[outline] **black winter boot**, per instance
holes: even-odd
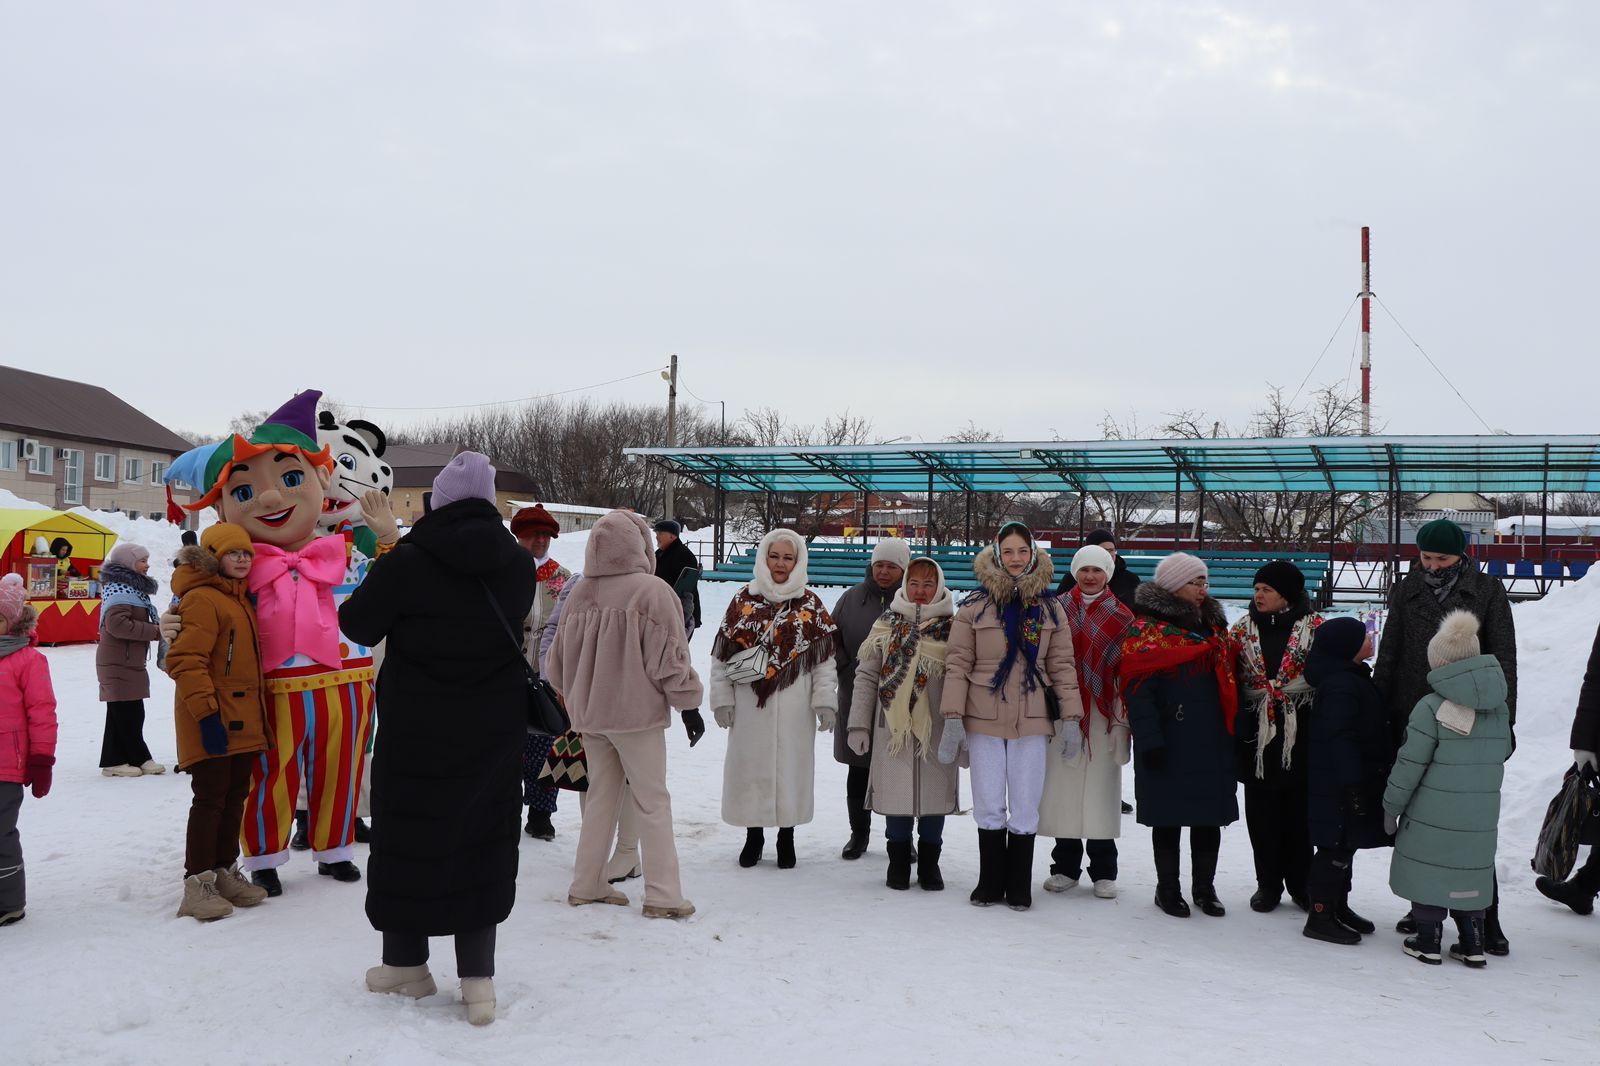
[[[354,863],[348,860],[331,863],[318,862],[317,866],[319,875],[331,876],[337,881],[347,883],[359,882],[361,878],[361,873]]]
[[[1188,918],[1191,914],[1189,905],[1182,895],[1179,870],[1180,856],[1177,849],[1155,848],[1154,855],[1157,877],[1155,904],[1167,914],[1175,917]]]
[[[855,860],[860,858],[867,849],[869,838],[869,831],[852,831],[841,853],[841,858],[847,860]]]
[[[847,778],[847,811],[850,827],[849,838],[841,853],[841,858],[847,860],[858,860],[866,851],[869,845],[872,826],[872,815],[866,804],[871,771],[864,767],[850,767]]]
[[[1359,944],[1362,938],[1360,933],[1341,924],[1337,917],[1337,903],[1323,901],[1313,901],[1302,933],[1305,937],[1339,945],[1352,945]]]
[[[1356,913],[1348,906],[1348,896],[1339,902],[1335,916],[1339,923],[1359,934],[1371,934],[1375,932],[1376,928],[1375,924]]]
[[[296,811],[294,817],[295,829],[290,842],[291,849],[300,851],[309,850],[311,846],[309,840],[309,815],[307,811]]]
[[[1191,837],[1192,896],[1194,903],[1205,915],[1222,918],[1227,912],[1215,892],[1214,879],[1218,861],[1218,852],[1209,849],[1197,850]]]
[[[371,832],[370,828],[364,819],[357,817],[355,820],[353,830],[354,841],[358,843],[370,843]]]
[[[1418,928],[1412,914],[1409,912],[1395,924],[1395,932],[1405,935],[1412,935],[1416,933]]]
[[[1470,968],[1485,968],[1486,964],[1484,937],[1481,919],[1462,917],[1457,916],[1458,941],[1449,948],[1450,957],[1462,962]]]
[[[885,886],[895,890],[908,890],[910,886],[911,870],[913,858],[911,841],[888,841],[886,847],[889,857]]]
[[[1008,833],[1006,859],[1006,902],[1012,910],[1028,910],[1031,906],[1031,891],[1033,860],[1036,835]]]
[[[1404,953],[1428,965],[1440,965],[1442,961],[1441,953],[1442,924],[1423,924],[1417,921],[1415,934],[1407,938],[1403,944]]]
[[[776,849],[777,853],[777,864],[779,869],[791,869],[795,867],[797,862],[794,843],[794,827],[780,827],[778,832]]]
[[[1591,915],[1594,910],[1595,894],[1576,878],[1563,882],[1544,876],[1538,876],[1535,882],[1535,888],[1545,897],[1565,905],[1577,915]]]
[[[266,890],[269,897],[280,897],[284,892],[277,871],[273,869],[263,869],[251,872],[250,879],[253,884]]]
[[[1249,900],[1250,909],[1258,913],[1269,913],[1275,910],[1280,904],[1281,896],[1277,890],[1261,885]]]
[[[926,891],[943,891],[945,885],[939,865],[939,861],[942,850],[942,844],[919,840],[917,847],[917,876],[919,887]]]
[[[1005,829],[989,830],[979,829],[980,871],[978,883],[968,899],[976,906],[988,907],[1005,899],[1007,852],[1007,833]]]
[[[1487,954],[1500,957],[1509,955],[1509,943],[1501,927],[1498,916],[1498,893],[1496,885],[1495,903],[1485,910],[1482,926],[1483,947]]]
[[[538,840],[549,841],[554,840],[555,832],[549,812],[530,810],[525,830],[528,835]]]
[[[764,832],[762,828],[754,827],[747,829],[747,838],[738,860],[740,866],[744,868],[754,867],[760,861],[764,848]]]

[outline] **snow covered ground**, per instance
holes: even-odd
[[[464,1023],[449,943],[435,940],[433,965],[442,993],[419,1003],[368,994],[361,979],[380,947],[363,914],[363,887],[318,878],[306,853],[284,868],[285,896],[208,926],[177,918],[188,778],[103,779],[96,768],[102,719],[90,646],[47,650],[60,703],[61,737],[54,792],[23,807],[21,823],[29,880],[28,919],[0,933],[0,1045],[13,1063],[490,1063],[810,1063],[824,1055],[871,1063],[1041,1062],[1335,1063],[1388,1061],[1462,1063],[1592,1062],[1600,1028],[1600,918],[1580,919],[1535,894],[1528,862],[1544,807],[1568,761],[1567,732],[1588,646],[1600,617],[1600,581],[1585,581],[1518,608],[1522,682],[1520,747],[1508,770],[1499,867],[1512,954],[1475,973],[1453,963],[1427,968],[1403,956],[1390,928],[1405,906],[1388,892],[1386,853],[1359,856],[1353,905],[1381,926],[1361,947],[1338,948],[1302,939],[1299,912],[1250,913],[1251,859],[1243,823],[1225,830],[1219,885],[1229,916],[1173,920],[1153,908],[1148,832],[1125,818],[1120,899],[1036,893],[1032,912],[970,908],[965,897],[976,877],[976,833],[969,818],[953,818],[947,830],[945,893],[887,891],[881,836],[862,861],[842,862],[844,774],[818,737],[818,820],[798,831],[799,868],[780,872],[771,859],[748,871],[734,863],[743,835],[718,818],[724,736],[715,726],[692,752],[677,729],[668,738],[685,891],[700,910],[688,923],[645,921],[637,911],[638,881],[623,886],[637,901],[632,909],[564,905],[580,818],[574,795],[563,795],[555,842],[523,841],[517,908],[499,933],[497,1023],[480,1031]],[[159,760],[172,763],[171,683],[155,673],[146,734]],[[138,520],[122,532],[150,547],[163,582],[177,538],[170,526]],[[705,620],[719,618],[736,585],[703,585]],[[557,558],[581,565],[582,535],[556,541]],[[699,668],[708,669],[709,627],[693,640]]]

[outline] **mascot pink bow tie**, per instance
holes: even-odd
[[[265,669],[276,669],[295,654],[302,654],[321,664],[338,669],[342,664],[336,606],[331,591],[344,577],[346,566],[346,546],[343,538],[336,536],[318,537],[300,552],[288,552],[269,544],[255,543],[256,557],[249,573],[249,587],[258,597],[259,636]]]

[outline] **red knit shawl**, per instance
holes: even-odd
[[[1211,672],[1217,683],[1227,732],[1233,736],[1237,709],[1237,687],[1232,666],[1231,644],[1226,631],[1216,632],[1207,637],[1166,620],[1141,615],[1123,643],[1121,669],[1125,699],[1150,676],[1168,671]]]

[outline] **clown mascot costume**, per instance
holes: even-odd
[[[346,579],[350,544],[344,536],[318,536],[318,522],[335,464],[329,449],[316,443],[316,391],[300,392],[246,438],[237,435],[213,447],[197,487],[206,493],[189,510],[215,506],[223,520],[246,528],[256,551],[248,586],[256,599],[272,746],[254,768],[243,819],[241,867],[273,897],[283,892],[276,868],[288,861],[295,798],[304,777],[310,807],[309,834],[319,872],[350,883],[361,879],[353,860],[356,805],[370,731],[374,672],[370,652],[340,637],[334,592]],[[399,538],[386,496],[376,490],[363,498],[363,514],[376,537],[375,554],[381,557]]]

